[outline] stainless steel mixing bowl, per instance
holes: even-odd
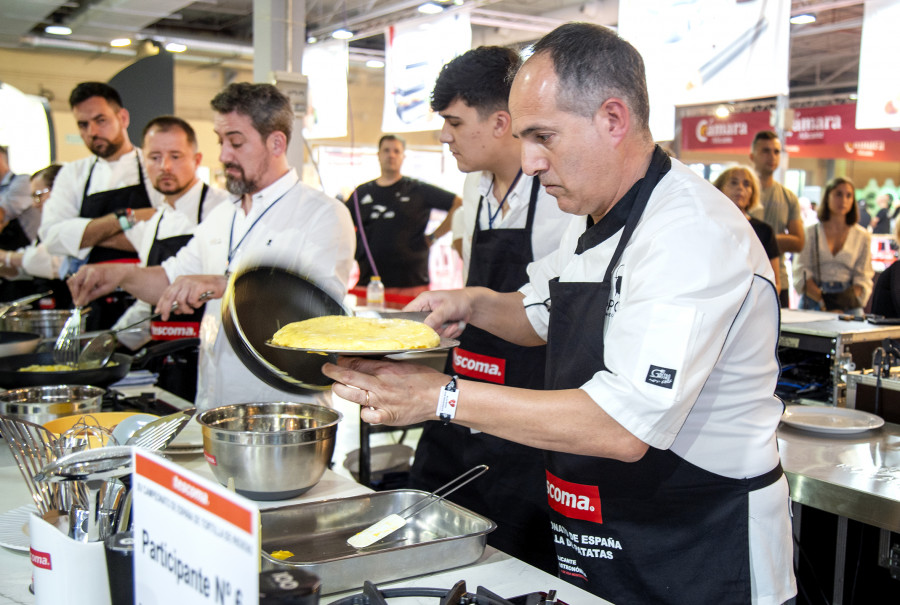
[[[94,386],[72,385],[55,385],[53,386],[38,386],[8,390],[0,395],[0,413],[20,419],[40,424],[65,416],[89,414],[99,412],[101,408],[101,401],[106,390]]]
[[[270,403],[243,403],[214,408],[202,413],[198,418],[202,431],[205,456],[216,479],[226,487],[232,479],[236,491],[254,500],[282,500],[302,494],[317,484],[332,458],[337,427],[342,415],[331,408],[309,403],[274,402]]]

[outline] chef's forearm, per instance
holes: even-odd
[[[120,287],[139,299],[150,304],[154,305],[170,283],[167,275],[160,265],[149,267],[136,267],[127,273],[120,283]]]
[[[510,440],[541,449],[608,458],[629,462],[637,461],[646,453],[648,446],[629,432],[611,417],[582,390],[544,391],[513,388],[478,382],[459,381],[459,401],[454,422]]]
[[[520,292],[501,293],[485,288],[473,288],[466,288],[466,292],[471,300],[472,316],[469,323],[515,344],[522,346],[537,346],[546,344],[535,331],[527,317],[522,301],[524,297]]]

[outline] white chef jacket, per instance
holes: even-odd
[[[463,207],[454,216],[453,229],[455,239],[462,237],[464,276],[467,276],[471,253],[471,246],[476,220],[482,230],[487,230],[491,227],[490,216],[497,215],[493,222],[493,227],[499,229],[525,229],[533,179],[525,175],[521,176],[513,189],[507,197],[505,203],[509,207],[506,215],[498,214],[499,205],[505,192],[499,192],[500,198],[496,197],[497,193],[492,187],[493,175],[490,171],[480,171],[467,174],[463,190]],[[538,259],[557,249],[563,229],[571,221],[572,216],[560,210],[556,198],[546,193],[544,187],[540,185],[532,232],[532,251],[534,259]],[[485,197],[481,216],[476,216],[481,195]],[[461,232],[457,215],[461,215],[463,223]]]
[[[19,276],[24,277],[37,277],[49,279],[58,279],[60,266],[63,259],[61,256],[51,255],[44,244],[41,242],[32,244],[19,250],[23,255],[22,260],[22,267],[19,272]]]
[[[150,219],[138,222],[125,233],[139,255],[141,266],[146,266],[150,251],[156,238],[164,239],[193,233],[198,224],[197,220],[203,186],[203,181],[199,181],[175,201],[174,208],[167,203],[160,207]],[[128,308],[111,328],[116,329],[130,325],[152,314],[152,306],[144,301],[138,300]],[[138,325],[134,331],[124,332],[118,335],[118,340],[133,350],[137,349],[151,340],[149,323]],[[206,218],[215,207],[227,200],[232,200],[236,197],[219,188],[209,187],[201,214],[201,220]]]
[[[137,158],[142,158],[139,148],[132,150],[115,161],[111,162],[93,155],[65,164],[55,179],[51,193],[44,206],[39,236],[52,254],[69,256],[86,259],[92,248],[79,248],[84,232],[91,219],[79,217],[88,173],[91,177],[88,194],[112,190],[137,184],[139,180]],[[153,188],[144,168],[144,181],[152,206],[159,208],[165,203],[164,196]],[[96,165],[91,174],[91,167],[96,160]]]
[[[250,214],[245,214],[239,202],[219,205],[197,228],[192,239],[176,256],[164,261],[163,266],[170,282],[183,275],[208,274],[224,275],[226,271],[237,272],[243,267],[263,264],[287,268],[307,277],[337,300],[342,300],[346,292],[355,251],[355,235],[351,218],[345,205],[301,183],[294,169],[254,196]],[[221,299],[207,301],[200,331],[201,344],[196,406],[201,410],[232,403],[278,401],[312,401],[313,397],[286,393],[267,385],[246,368],[234,352],[222,328],[221,315]],[[261,292],[259,296],[279,296],[278,292]],[[229,241],[234,254],[229,266]]]
[[[774,282],[774,273],[761,244],[743,214],[719,191],[673,158],[671,171],[655,187],[642,217],[626,247],[612,277],[614,285],[609,301],[597,301],[596,313],[606,313],[604,359],[607,370],[598,372],[580,388],[627,430],[654,448],[669,449],[697,467],[731,478],[755,477],[775,468],[779,460],[775,433],[784,405],[773,395],[779,370],[776,352],[779,324],[778,296],[766,281],[753,279],[754,273]],[[750,494],[749,524],[753,603],[780,604],[796,593],[791,561],[792,546],[787,482],[784,477],[774,484]],[[549,299],[548,280],[559,275],[560,281],[601,281],[621,234],[621,228],[594,247],[575,255],[576,241],[585,230],[586,219],[581,217],[567,229],[558,251],[528,266],[530,281],[523,289],[525,306]],[[549,312],[541,303],[525,308],[534,329],[546,339]],[[647,382],[650,365],[667,369],[675,378],[671,390]]]

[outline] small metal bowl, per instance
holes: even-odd
[[[203,437],[204,454],[215,477],[222,484],[228,486],[231,481],[238,493],[255,500],[282,500],[302,494],[318,483],[331,460],[334,450],[337,425],[342,416],[337,410],[310,403],[275,402],[271,403],[246,403],[217,407],[202,413],[198,418]]]
[[[89,414],[99,412],[101,408],[101,401],[106,390],[94,386],[72,385],[56,385],[54,386],[39,386],[15,389],[0,394],[0,413],[19,419],[30,421],[42,425],[47,422],[65,416]]]

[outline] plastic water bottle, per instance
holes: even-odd
[[[372,276],[367,286],[366,293],[366,303],[369,308],[381,309],[385,309],[385,289],[380,277],[381,276]]]

